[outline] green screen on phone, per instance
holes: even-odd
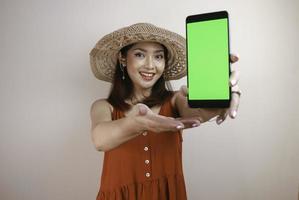
[[[230,98],[229,79],[229,62],[228,29],[228,21],[227,17],[222,19],[216,19],[197,22],[187,23],[187,39],[188,73],[188,90],[189,100],[227,100]]]

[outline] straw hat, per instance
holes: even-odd
[[[139,23],[126,27],[122,28],[111,33],[107,35],[100,39],[90,53],[90,62],[92,71],[97,78],[105,81],[112,82],[117,61],[119,51],[124,47],[131,44],[142,41],[157,42],[163,45],[167,48],[168,52],[168,60],[167,67],[164,71],[164,76],[165,80],[174,80],[179,79],[185,76],[186,72],[185,39],[181,36],[175,33],[148,23]]]

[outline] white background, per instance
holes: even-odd
[[[220,126],[213,123],[207,123],[197,128],[185,131],[183,156],[185,176],[189,200],[294,200],[298,199],[299,181],[299,95],[298,91],[299,13],[299,2],[295,0],[253,0],[249,1],[233,0],[222,1],[200,0],[187,1],[155,0],[150,1],[84,0],[45,1],[37,0],[20,1],[14,0],[0,0],[0,7],[0,116],[0,200],[53,200],[95,200],[99,187],[103,154],[95,150],[90,140],[90,123],[89,112],[91,103],[99,98],[107,97],[110,85],[94,78],[89,65],[89,51],[102,36],[124,26],[139,22],[149,22],[185,36],[184,22],[187,15],[220,10],[228,10],[230,14],[231,51],[240,55],[240,61],[233,66],[241,72],[240,84],[243,94],[237,120],[228,120]],[[185,83],[187,79],[182,79],[173,83],[176,88]]]

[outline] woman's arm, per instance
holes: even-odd
[[[156,132],[171,131],[176,131],[183,128],[183,125],[180,121],[156,114],[151,111],[146,105],[142,104],[138,104],[133,107],[130,115],[126,117],[116,120],[112,120],[111,115],[112,111],[112,107],[105,99],[95,101],[92,105],[90,110],[91,124],[91,129],[92,141],[95,147],[99,151],[108,151],[133,138],[139,135],[144,131],[152,131]]]

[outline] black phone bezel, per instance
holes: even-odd
[[[228,31],[228,54],[229,61],[228,59],[229,72],[228,76],[230,76],[231,72],[230,61],[230,43],[229,22],[229,15],[227,11],[216,11],[218,12],[213,12],[194,15],[187,16],[186,19],[185,25],[186,35],[186,52],[187,72],[187,87],[189,87],[188,70],[188,50],[187,25],[188,23],[204,21],[219,19],[227,18],[228,22],[228,27],[227,25]],[[189,93],[187,97],[189,107],[194,108],[227,108],[230,106],[231,96],[231,88],[229,85],[229,99],[225,100],[226,99],[221,99],[217,100],[213,99],[207,100],[190,100],[189,97]]]

